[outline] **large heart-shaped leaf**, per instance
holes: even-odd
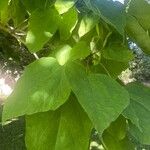
[[[26,119],[26,145],[28,150],[34,150],[32,149],[43,150],[87,150],[89,145],[89,140],[92,127],[92,125],[88,117],[77,101],[77,100],[72,97],[71,97],[66,104],[65,104],[59,109],[53,112],[51,111],[43,113],[35,114],[31,116],[27,116]]]
[[[29,65],[25,70],[22,76],[17,83],[13,93],[9,96],[4,105],[3,114],[3,121],[26,114],[31,114],[39,112],[42,112],[50,110],[55,110],[67,100],[70,93],[70,87],[66,79],[66,78],[63,67],[59,65],[56,59],[50,57],[48,58],[42,58]]]
[[[141,143],[146,144],[150,144],[150,88],[144,86],[138,83],[132,83],[127,85],[127,89],[129,92],[131,99],[130,105],[127,108],[124,112],[123,114],[129,119],[130,119],[133,124],[130,124],[130,130],[131,134],[137,138]]]
[[[93,123],[96,129],[101,133],[109,126],[112,121],[114,121],[127,106],[129,102],[129,96],[127,91],[114,80],[111,78],[105,75],[99,74],[94,74],[87,76],[87,75],[83,67],[79,65],[74,63],[69,63],[71,64],[66,65],[66,74],[69,80],[72,89],[75,94],[76,95],[79,102],[86,112]]]

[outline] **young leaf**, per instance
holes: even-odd
[[[47,41],[51,38],[58,28],[58,26],[60,19],[58,12],[54,9],[52,8],[48,8],[46,9],[38,9],[31,14],[29,21],[29,27],[26,39],[26,44],[28,48],[31,52],[35,52],[40,50]]]
[[[72,7],[73,7],[73,6],[77,0],[56,0],[55,5],[56,8],[60,15],[61,14],[62,14],[66,12]]]
[[[63,67],[59,65],[56,59],[49,57],[46,58],[42,58],[29,65],[25,70],[22,76],[17,83],[13,93],[9,96],[4,105],[3,114],[3,121],[16,117],[27,114],[31,114],[39,112],[42,112],[50,110],[54,110],[58,108],[60,106],[67,100],[70,93],[70,87],[67,82]]]
[[[98,22],[99,21],[99,17],[92,14],[86,14],[81,21],[80,26],[78,31],[79,37],[81,37],[85,35],[87,33],[92,29],[93,29]]]
[[[71,87],[77,98],[79,102],[86,112],[93,123],[96,129],[101,133],[109,126],[111,122],[115,120],[127,106],[129,102],[129,96],[127,91],[114,80],[111,78],[105,75],[99,74],[94,74],[87,76],[87,75],[83,67],[77,64],[73,63],[68,63],[66,66],[66,74],[70,83]]]
[[[71,97],[67,103],[57,110],[53,112],[51,111],[43,113],[35,114],[31,116],[27,116],[26,119],[26,145],[28,150],[30,150],[37,149],[37,145],[38,146],[38,150],[62,150],[86,150],[88,149],[90,133],[91,133],[92,125],[88,117],[75,98]]]
[[[72,8],[68,11],[62,15],[62,19],[59,26],[60,35],[60,39],[62,40],[66,40],[70,38],[72,32],[75,27],[78,20],[78,16],[77,11],[74,7]]]
[[[56,55],[56,59],[57,59],[60,65],[64,65],[67,61],[71,60],[82,59],[89,55],[90,53],[90,49],[86,43],[87,42],[81,41],[79,42],[72,48],[68,45],[64,45],[59,48],[55,55]]]
[[[137,138],[141,143],[149,145],[150,143],[150,107],[150,100],[149,102],[150,96],[150,88],[144,86],[138,83],[131,83],[127,85],[127,89],[129,92],[131,100],[130,104],[126,109],[123,114],[124,114],[124,116],[131,120],[131,122],[135,125],[130,124],[130,130],[131,134]]]

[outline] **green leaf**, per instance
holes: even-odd
[[[70,54],[72,49],[69,45],[63,45],[59,47],[58,50],[55,51],[57,51],[55,55],[56,58],[60,65],[64,65],[70,58]]]
[[[100,73],[109,75],[113,78],[115,79],[119,77],[117,76],[120,75],[122,71],[126,70],[129,66],[129,63],[127,62],[120,62],[112,60],[110,60],[102,58],[100,64],[96,65],[92,67],[92,71],[96,73]]]
[[[62,14],[66,12],[72,7],[73,7],[73,6],[77,0],[56,0],[55,5],[56,8],[60,15],[61,14]]]
[[[117,139],[107,132],[105,132],[105,134],[103,136],[103,141],[105,144],[105,148],[106,146],[107,150],[135,150],[135,146],[133,144],[127,136],[122,140],[118,141]]]
[[[126,31],[129,37],[133,40],[134,40],[134,41],[145,53],[150,55],[150,37],[147,33],[138,22],[135,17],[127,15],[127,20]]]
[[[108,129],[105,130],[102,137],[102,141],[104,144],[107,150],[134,150],[134,146],[133,145],[129,140],[126,134],[127,127],[126,123],[126,119],[124,117],[120,116],[116,121],[112,122]]]
[[[130,14],[135,17],[136,17],[141,26],[146,30],[150,29],[150,14],[149,16],[150,12],[150,4],[145,0],[133,0],[131,1],[129,6],[130,6],[128,11],[129,13]]]
[[[112,122],[108,129],[106,129],[106,133],[107,131],[110,135],[111,133],[111,136],[118,140],[121,140],[125,138],[126,136],[127,127],[126,123],[126,119],[121,115],[113,122]]]
[[[9,96],[4,105],[3,116],[3,121],[16,117],[27,114],[31,114],[39,112],[42,112],[50,110],[54,110],[58,108],[60,106],[67,100],[70,93],[70,87],[67,82],[63,67],[59,65],[56,59],[49,57],[46,58],[42,58],[29,65],[25,70],[22,76],[17,83],[13,93]]]
[[[83,67],[78,64],[73,63],[69,63],[71,64],[66,65],[66,74],[70,83],[72,89],[75,94],[76,95],[79,102],[86,112],[93,123],[96,129],[101,133],[109,126],[111,122],[115,120],[126,107],[128,105],[129,101],[129,96],[127,91],[114,80],[111,78],[105,75],[98,74],[94,74],[87,76],[87,75]]]
[[[26,39],[26,44],[28,48],[31,52],[35,52],[40,50],[47,41],[51,38],[58,28],[58,26],[60,19],[58,12],[54,9],[53,8],[49,8],[47,9],[43,9],[45,10],[38,9],[31,14],[29,21],[29,27]]]
[[[86,14],[81,21],[78,32],[79,36],[80,37],[84,36],[84,35],[94,28],[99,21],[99,17],[92,14]]]
[[[81,41],[77,43],[73,48],[71,52],[71,56],[70,56],[72,61],[73,60],[74,60],[82,58],[82,59],[86,57],[90,54],[90,46],[88,46],[86,42],[82,41]]]
[[[85,2],[88,6],[90,8],[106,22],[110,24],[115,27],[120,34],[124,34],[124,28],[126,23],[125,10],[125,6],[119,2],[114,2],[111,0],[84,0]]]
[[[127,89],[129,92],[131,100],[130,104],[127,108],[123,114],[124,114],[124,116],[131,120],[131,122],[135,125],[130,124],[130,130],[131,134],[137,138],[141,143],[149,145],[150,143],[150,107],[150,100],[149,102],[150,96],[150,88],[144,86],[138,83],[132,83],[127,85]]]
[[[60,33],[60,38],[61,40],[65,40],[69,39],[71,35],[73,30],[75,27],[78,20],[78,15],[76,10],[74,7],[72,8],[68,11],[62,15],[62,19],[60,23],[59,29]]]
[[[9,19],[9,12],[8,7],[9,1],[7,0],[0,0],[0,22],[5,25]]]
[[[122,62],[127,62],[132,60],[133,58],[132,51],[130,51],[127,47],[120,44],[110,44],[110,45],[105,48],[104,47],[103,53],[103,57],[106,59],[117,61]]]
[[[60,65],[64,65],[67,61],[71,60],[82,59],[89,55],[90,53],[90,49],[86,43],[86,42],[81,41],[79,42],[72,48],[68,45],[64,45],[60,47],[57,51],[55,55],[56,55],[56,59],[57,59]]]
[[[92,127],[92,125],[88,117],[75,98],[71,97],[67,103],[65,104],[59,109],[53,112],[51,111],[43,113],[35,114],[31,116],[27,116],[26,119],[26,145],[28,150],[30,150],[37,149],[37,145],[38,146],[38,150],[68,150],[87,150],[88,148],[90,135]]]
[[[11,0],[10,10],[11,14],[10,12],[11,18],[12,20],[13,18],[14,26],[16,27],[21,24],[23,24],[23,22],[26,18],[27,13],[25,8],[20,0],[13,0],[12,2]]]
[[[47,8],[53,4],[55,0],[31,0],[33,1],[29,0],[21,0],[25,7],[26,7],[27,11],[29,11],[31,13],[35,11],[37,9],[43,9]]]
[[[9,0],[0,0],[0,11],[5,7],[9,6],[8,5]]]

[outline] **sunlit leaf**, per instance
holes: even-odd
[[[71,8],[70,10],[62,15],[62,17],[59,27],[60,35],[60,39],[62,40],[66,40],[70,38],[72,32],[75,27],[78,20],[78,16],[77,11],[75,8]]]
[[[60,19],[58,13],[55,9],[51,8],[49,8],[44,10],[38,9],[31,14],[29,22],[29,27],[26,39],[26,44],[28,48],[31,52],[35,52],[41,50],[43,46],[53,35],[56,31],[57,30]]]
[[[66,79],[66,78],[63,67],[59,65],[56,59],[50,57],[48,58],[42,58],[29,65],[25,70],[22,76],[17,83],[13,93],[9,96],[4,105],[3,116],[3,121],[16,117],[27,114],[31,114],[39,112],[42,112],[50,110],[54,110],[58,108],[60,106],[67,100],[70,93],[70,87]]]
[[[55,5],[56,8],[60,14],[62,14],[66,12],[72,7],[73,7],[73,6],[77,0],[56,0]]]
[[[98,22],[99,18],[99,17],[92,14],[86,14],[81,21],[80,26],[78,31],[79,37],[81,37],[85,35],[87,33],[92,29],[93,29]]]
[[[90,49],[86,42],[81,41],[79,42],[72,48],[68,45],[64,45],[59,48],[56,53],[57,54],[55,54],[58,61],[60,65],[64,65],[67,61],[72,60],[83,59],[90,54]]]

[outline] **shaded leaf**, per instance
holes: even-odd
[[[104,132],[102,137],[102,141],[104,144],[107,150],[134,150],[134,145],[131,143],[126,134],[127,132],[126,133],[127,127],[126,120],[123,116],[119,116],[115,121],[111,123],[111,124]]]
[[[29,11],[31,13],[38,9],[43,9],[47,8],[52,4],[54,3],[54,0],[31,0],[33,1],[29,0],[21,0],[25,7],[26,7],[27,11]]]
[[[71,97],[67,103],[57,110],[53,112],[51,111],[43,113],[35,114],[31,116],[27,116],[26,119],[26,141],[27,149],[31,150],[35,149],[42,150],[50,150],[48,149],[55,150],[62,150],[60,149],[69,150],[86,150],[88,149],[90,133],[91,133],[92,125],[88,117],[75,98]]]
[[[140,141],[141,143],[146,144],[150,144],[150,108],[150,100],[149,102],[150,96],[150,88],[144,86],[138,83],[131,83],[127,85],[127,89],[129,92],[131,100],[130,104],[124,112],[124,116],[131,120],[131,122],[135,125],[130,124],[130,131],[132,135],[136,137],[136,139]]]
[[[108,150],[135,150],[135,146],[133,144],[128,138],[127,135],[123,140],[117,141],[117,139],[107,132],[103,135],[103,140],[107,149]]]
[[[13,18],[14,26],[16,27],[21,24],[23,23],[23,22],[26,18],[27,13],[25,8],[20,0],[15,0],[11,1],[10,9],[11,15],[10,13],[12,20]]]
[[[106,59],[117,61],[122,62],[127,62],[132,60],[133,58],[132,51],[130,51],[127,47],[120,44],[110,44],[110,45],[105,48],[104,47],[103,53],[103,57]]]
[[[97,65],[92,67],[92,71],[96,73],[101,73],[109,75],[113,78],[115,79],[119,77],[117,76],[120,75],[122,71],[126,70],[129,66],[129,63],[127,62],[120,62],[112,60],[110,60],[102,58],[100,64]]]
[[[129,37],[133,40],[134,40],[134,41],[145,53],[150,55],[150,37],[147,33],[141,26],[136,19],[136,18],[133,17],[128,15],[127,18],[126,31]]]
[[[114,2],[111,0],[84,0],[85,2],[88,6],[90,8],[105,21],[110,24],[114,26],[118,31],[119,33],[124,34],[124,29],[126,22],[125,12],[125,8],[124,5],[119,2]]]
[[[133,16],[135,16],[142,27],[146,30],[150,29],[150,14],[149,16],[150,12],[150,4],[145,0],[133,0],[130,2],[130,6],[128,11],[130,15],[131,14]]]

